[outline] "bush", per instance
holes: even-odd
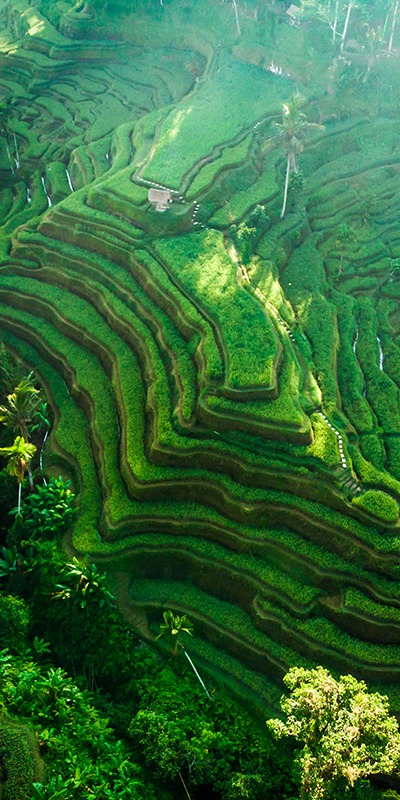
[[[24,734],[22,726],[15,725],[5,720],[0,723],[0,771],[2,767],[6,775],[3,792],[0,794],[4,800],[31,800],[32,794],[32,783],[34,776],[33,761],[29,745],[27,739],[27,733]]]
[[[24,527],[27,537],[60,535],[69,528],[75,516],[76,510],[74,506],[74,495],[70,489],[70,481],[65,481],[61,477],[57,478],[50,478],[49,482],[41,487],[37,486],[35,491],[27,496],[22,508],[22,514]]]
[[[9,648],[12,652],[19,653],[23,651],[26,645],[26,639],[29,622],[29,611],[24,601],[20,598],[14,597],[10,595],[0,595],[0,640],[2,648]]]

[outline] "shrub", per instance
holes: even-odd
[[[35,491],[27,496],[22,509],[24,527],[28,537],[59,535],[69,528],[74,518],[76,511],[74,507],[74,496],[70,488],[70,481],[65,481],[60,477],[58,478],[50,478],[49,482],[41,487],[37,486]]]
[[[6,800],[31,800],[32,794],[32,783],[34,776],[33,759],[27,739],[27,730],[23,730],[22,726],[15,725],[4,719],[0,724],[0,767],[3,767],[6,775],[2,797]]]
[[[19,653],[23,651],[26,645],[26,638],[29,622],[29,611],[24,601],[20,598],[14,597],[10,595],[0,595],[0,639],[2,648],[8,648],[15,653]]]

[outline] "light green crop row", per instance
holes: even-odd
[[[370,489],[352,499],[352,503],[363,509],[373,516],[387,524],[394,523],[398,520],[399,514],[399,506],[395,499],[383,491]]]
[[[182,287],[193,299],[203,314],[208,315],[212,323],[217,329],[217,335],[223,345],[225,351],[226,385],[238,388],[253,386],[273,386],[275,382],[275,365],[277,357],[277,338],[270,321],[258,302],[238,285],[236,277],[236,266],[226,253],[221,235],[213,231],[196,235],[181,236],[178,240],[159,240],[156,244],[156,249],[167,263],[171,272]]]
[[[358,613],[366,615],[378,623],[382,621],[400,626],[400,608],[398,607],[378,603],[359,590],[352,588],[348,588],[343,597],[342,606],[344,611],[349,610]]]
[[[203,192],[206,188],[212,184],[216,176],[223,170],[241,163],[245,159],[248,152],[251,141],[251,133],[236,145],[221,146],[219,155],[209,163],[205,163],[192,181],[185,195],[190,199]]]
[[[256,204],[269,202],[276,196],[279,191],[279,187],[276,178],[276,163],[279,158],[280,152],[274,150],[266,155],[263,162],[263,170],[261,176],[256,178],[250,187],[236,191],[226,197],[226,188],[224,183],[224,192],[225,200],[224,205],[211,217],[210,224],[221,227],[227,227],[234,221],[240,221]]]
[[[386,666],[393,667],[394,670],[399,669],[400,651],[400,645],[378,644],[363,641],[351,636],[329,621],[320,617],[303,620],[294,619],[286,612],[277,609],[265,600],[263,604],[266,621],[270,621],[271,627],[275,622],[276,630],[280,630],[279,637],[294,647],[299,645],[302,649],[310,651],[310,655],[318,650],[325,658],[338,654],[343,660],[344,665],[351,664],[353,669],[356,665],[360,668],[366,665]],[[326,652],[322,651],[326,648]]]

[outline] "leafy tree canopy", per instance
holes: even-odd
[[[283,679],[291,693],[281,698],[281,707],[286,716],[286,721],[276,719],[266,722],[276,735],[293,737],[299,747],[296,758],[301,780],[301,798],[309,800],[319,800],[336,797],[343,796],[348,787],[353,787],[360,778],[379,773],[392,774],[400,769],[400,735],[396,719],[390,715],[388,698],[377,693],[369,693],[366,684],[348,675],[335,680],[325,668],[319,667],[311,670],[292,668]]]

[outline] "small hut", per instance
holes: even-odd
[[[291,4],[287,10],[287,14],[289,19],[289,24],[293,26],[297,26],[297,28],[300,24],[299,13],[301,9],[297,6],[293,4]]]
[[[169,205],[172,201],[172,193],[168,190],[151,188],[148,193],[148,199],[153,205],[156,211],[160,212],[164,212],[168,209]]]

